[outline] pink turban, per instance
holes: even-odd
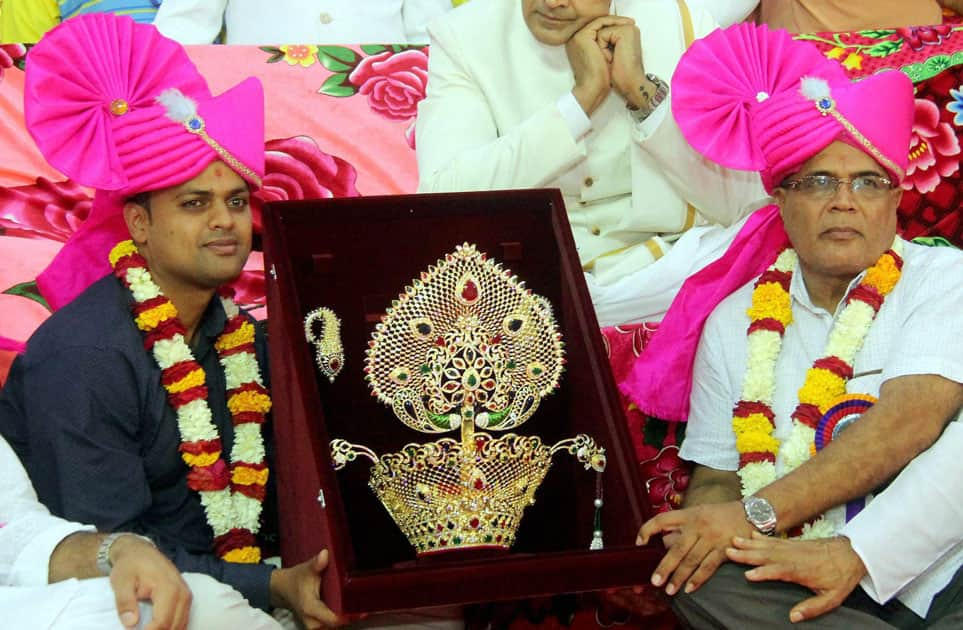
[[[786,31],[771,31],[765,25],[739,24],[724,30],[719,30],[694,43],[682,58],[672,81],[672,109],[679,126],[689,143],[711,160],[729,168],[760,171],[766,190],[771,192],[785,177],[837,139],[842,139],[872,156],[896,181],[901,181],[907,168],[909,143],[914,113],[912,81],[901,72],[885,72],[851,83],[839,64],[828,59],[807,42],[793,40]]]
[[[115,243],[129,237],[121,212],[124,199],[132,195],[179,185],[195,177],[215,160],[221,160],[257,189],[264,174],[264,111],[262,86],[252,77],[215,98],[180,44],[162,36],[153,26],[136,23],[129,17],[106,14],[92,14],[69,19],[45,35],[29,53],[26,73],[24,110],[27,128],[48,161],[72,180],[97,190],[91,214],[38,279],[38,284],[54,309],[61,307],[110,270],[106,255]]]

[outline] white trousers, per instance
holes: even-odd
[[[114,595],[107,577],[82,580],[69,580],[41,587],[0,587],[0,601],[16,602],[16,605],[4,606],[0,626],[22,630],[124,630],[116,609]],[[247,602],[236,590],[205,575],[188,573],[183,576],[193,594],[189,625],[189,630],[280,630],[281,626],[265,613],[249,606]],[[140,628],[145,627],[152,613],[150,602],[141,602]]]

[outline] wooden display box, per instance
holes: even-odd
[[[661,555],[661,549],[634,547],[637,530],[648,514],[645,493],[561,199],[554,189],[463,194],[417,195],[271,203],[264,209],[264,237],[274,426],[277,450],[275,471],[279,492],[282,555],[286,565],[299,562],[328,547],[331,560],[323,580],[323,597],[332,608],[343,613],[371,612],[588,591],[645,583]],[[605,550],[591,551],[596,475],[560,452],[522,521],[515,546],[506,553],[450,552],[420,560],[366,482],[371,467],[365,459],[334,472],[328,446],[333,437],[364,444],[379,454],[395,451],[408,442],[430,442],[441,436],[421,434],[404,425],[369,393],[362,372],[367,341],[385,309],[413,278],[466,241],[512,270],[531,290],[552,302],[566,346],[568,364],[558,391],[544,399],[535,415],[514,432],[539,435],[548,444],[584,432],[606,447],[608,466],[603,476]],[[304,335],[303,316],[322,305],[338,313],[346,359],[342,372],[332,384],[320,375]]]

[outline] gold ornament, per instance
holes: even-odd
[[[305,336],[307,341],[315,345],[316,349],[316,361],[320,370],[332,383],[343,368],[345,358],[340,333],[340,320],[330,308],[322,307],[308,313],[304,322]],[[322,323],[320,336],[315,334],[315,324],[318,320]]]
[[[336,470],[363,455],[373,462],[369,484],[419,554],[462,548],[511,546],[525,508],[532,503],[557,451],[570,452],[587,468],[601,472],[605,466],[605,452],[590,437],[582,434],[549,446],[536,437],[510,433],[498,438],[475,429],[503,431],[518,427],[535,413],[542,398],[557,389],[564,367],[564,347],[549,301],[525,288],[524,282],[466,242],[419,276],[395,300],[373,332],[366,355],[364,371],[372,393],[409,427],[426,434],[460,430],[460,442],[447,437],[431,443],[406,445],[400,452],[378,456],[366,447],[336,439],[330,444]]]

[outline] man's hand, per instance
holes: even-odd
[[[320,598],[321,576],[328,563],[328,550],[322,550],[318,555],[296,566],[273,571],[270,583],[272,606],[290,609],[307,630],[314,630],[320,628],[340,626],[345,622],[334,614]]]
[[[814,618],[836,609],[852,592],[866,573],[866,569],[860,557],[853,551],[848,538],[842,537],[810,541],[788,540],[767,537],[754,532],[750,539],[736,537],[733,541],[734,547],[727,549],[726,554],[731,561],[756,566],[745,574],[750,581],[776,580],[796,583],[812,590],[815,596],[798,603],[790,610],[790,621],[795,622]]]
[[[656,87],[646,78],[642,55],[641,36],[639,29],[634,23],[605,26],[598,33],[598,40],[611,64],[611,84],[627,103],[636,108],[647,109],[649,98],[655,94]]]
[[[694,507],[662,513],[647,521],[640,529],[636,544],[645,546],[653,535],[662,533],[667,552],[653,573],[651,580],[654,586],[666,585],[666,594],[673,595],[684,587],[686,593],[693,592],[708,580],[726,559],[725,553],[734,536],[749,537],[754,530],[746,519],[741,501],[730,501],[723,503],[698,505]]]
[[[139,619],[138,600],[151,600],[153,609],[152,618],[145,630],[185,630],[188,622],[192,597],[191,591],[174,565],[152,545],[138,537],[125,535],[116,539],[110,549],[112,565],[110,580],[115,597],[117,610],[122,624],[127,628],[137,627]]]
[[[609,15],[597,18],[588,23],[572,36],[566,44],[566,53],[575,78],[575,85],[572,92],[586,114],[591,116],[608,95],[612,84],[612,77],[610,65],[613,59],[611,51],[599,40],[598,33],[604,28],[628,25],[634,27],[634,22],[631,18]]]

